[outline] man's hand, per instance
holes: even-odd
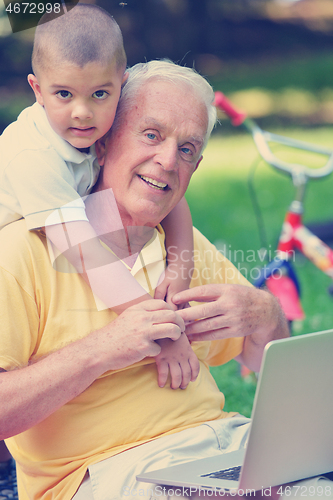
[[[185,389],[190,381],[195,381],[199,373],[200,367],[199,361],[192,349],[187,337],[184,332],[177,341],[173,341],[170,339],[163,339],[157,341],[161,348],[161,352],[155,357],[158,373],[158,383],[159,387],[164,387],[167,381],[169,370],[171,379],[170,386],[173,389]]]
[[[202,304],[178,311],[181,316],[187,324],[186,333],[189,339],[199,341],[245,336],[243,352],[237,359],[254,371],[259,371],[263,350],[268,341],[289,336],[288,326],[277,300],[268,292],[241,285],[215,285],[211,284],[193,288],[175,295],[173,299],[176,304],[192,301],[206,302]]]
[[[191,307],[180,312],[182,317],[187,324],[186,329],[186,333],[190,339],[199,341],[204,340],[213,340],[232,337],[242,336],[246,336],[254,332],[266,322],[267,304],[265,308],[265,303],[268,299],[267,294],[256,289],[240,285],[203,285],[179,293],[174,296],[174,302],[177,304],[188,301],[205,302],[204,304]]]
[[[91,334],[101,346],[104,352],[105,363],[108,363],[104,371],[121,369],[141,360],[145,357],[155,357],[160,354],[161,348],[156,341],[163,339],[170,339],[175,342],[185,330],[185,325],[183,320],[177,312],[173,311],[171,307],[165,301],[152,299],[133,306],[124,311],[118,318],[98,331]]]

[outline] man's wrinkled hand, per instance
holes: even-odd
[[[198,341],[209,340],[250,335],[255,332],[262,329],[270,319],[269,315],[271,311],[269,294],[260,290],[250,287],[239,285],[220,284],[222,285],[205,285],[193,288],[176,294],[173,299],[176,305],[190,301],[203,302],[203,304],[195,305],[189,308],[177,311],[186,323],[186,333],[189,339]]]
[[[162,300],[152,300],[142,302],[131,307],[118,316],[118,318],[93,334],[100,345],[103,352],[101,355],[106,365],[105,371],[121,369],[139,361],[146,357],[155,357],[160,353],[161,348],[156,341],[167,338],[176,341],[185,330],[184,321],[176,311],[173,311],[171,307]]]

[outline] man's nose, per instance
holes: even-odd
[[[178,149],[177,144],[170,142],[166,141],[159,146],[157,153],[155,157],[155,161],[160,164],[163,169],[167,171],[171,171],[176,169],[178,164],[177,165]]]
[[[86,103],[82,102],[78,102],[73,106],[72,113],[72,119],[78,119],[82,121],[87,120],[92,118],[93,116],[92,110],[90,108]]]

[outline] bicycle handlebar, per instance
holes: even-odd
[[[227,97],[222,92],[216,91],[214,105],[224,112],[230,119],[233,126],[238,126],[242,125],[252,136],[259,153],[266,162],[278,169],[291,175],[294,179],[299,178],[320,178],[329,175],[333,170],[333,151],[329,149],[279,135],[264,131],[251,119],[247,117],[246,113],[237,109]],[[312,169],[304,165],[293,163],[288,163],[276,157],[269,147],[268,142],[273,142],[301,150],[317,153],[328,157],[326,164],[318,169]]]
[[[222,92],[216,91],[215,94],[215,99],[214,103],[216,107],[217,107],[226,113],[226,114],[230,119],[233,126],[237,126],[242,125],[247,116],[245,112],[236,109],[232,103]]]

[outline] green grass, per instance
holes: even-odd
[[[242,134],[228,135],[216,134],[211,140],[204,154],[204,159],[191,181],[187,195],[195,226],[226,252],[226,256],[250,279],[255,275],[255,268],[262,265],[258,252],[261,246],[256,219],[251,202],[247,181],[251,166],[258,156],[251,137]],[[302,334],[330,328],[333,324],[332,299],[327,293],[327,288],[331,283],[331,279],[316,268],[301,255],[296,254],[295,264],[302,290],[302,301],[306,316],[304,321],[294,323],[294,334]],[[266,230],[268,247],[274,258],[274,251],[285,212],[293,196],[293,187],[289,177],[277,172],[261,161],[255,172],[254,183]],[[226,396],[226,411],[238,411],[248,416],[250,415],[255,388],[255,380],[251,378],[245,381],[240,377],[238,364],[233,361],[222,367],[214,368],[212,372],[220,388]],[[305,205],[304,223],[333,221],[333,174],[327,179],[312,181],[308,184]],[[277,132],[317,144],[333,145],[333,130],[327,127],[312,129],[296,129]]]

